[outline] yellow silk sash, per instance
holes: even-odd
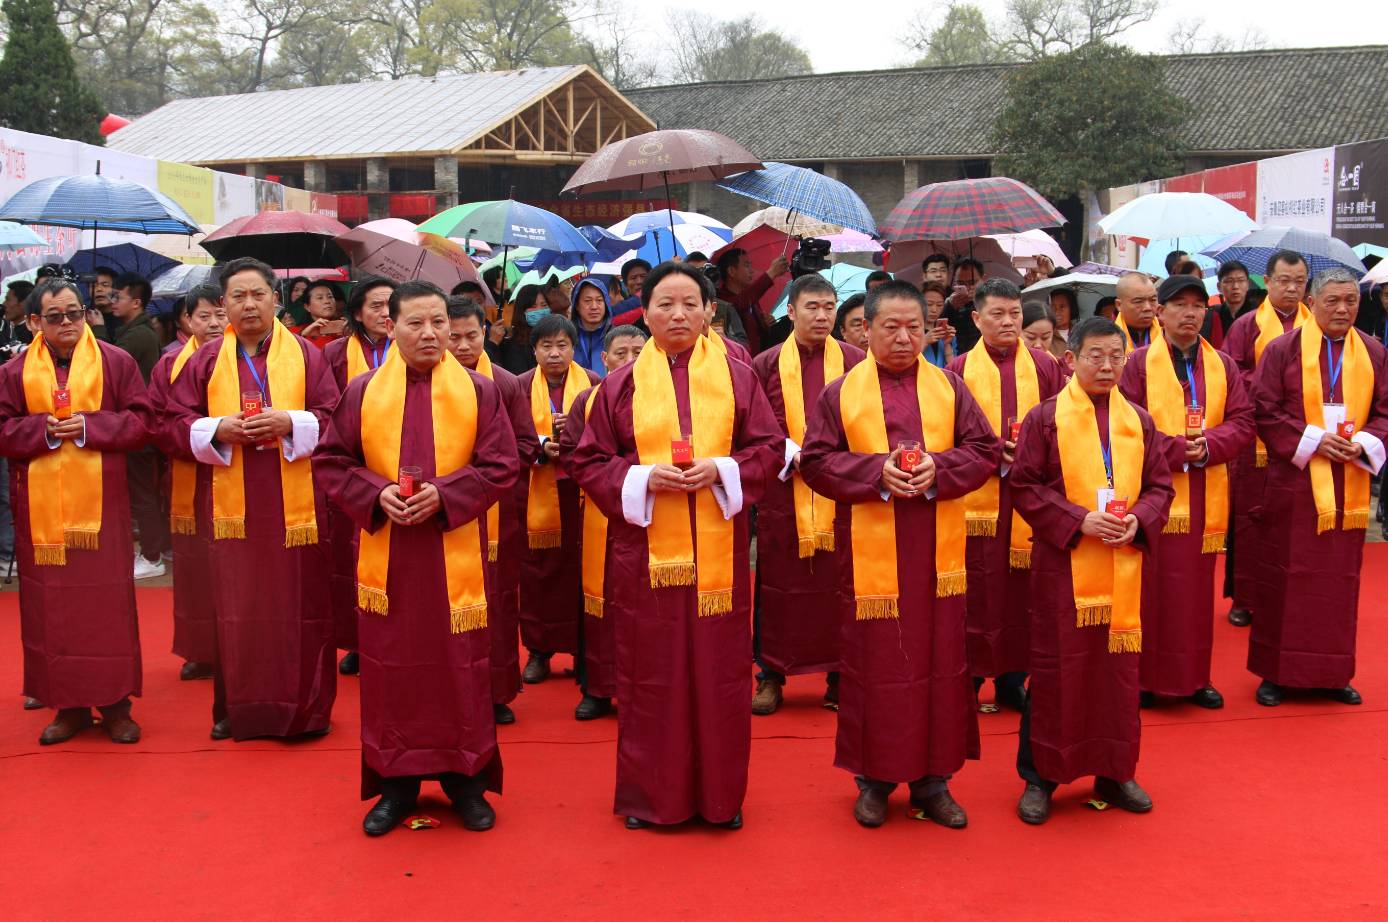
[[[1169,436],[1185,437],[1187,397],[1176,374],[1170,349],[1163,343],[1148,349],[1145,368],[1147,409],[1159,431]],[[1229,516],[1229,500],[1227,466],[1218,464],[1205,467],[1205,501],[1202,546],[1202,553],[1217,553],[1224,548]],[[1220,425],[1224,419],[1228,386],[1224,365],[1218,352],[1202,337],[1199,341],[1205,386],[1204,424],[1207,429]],[[1171,473],[1175,493],[1164,533],[1189,533],[1192,526],[1190,473],[1174,469]],[[1193,379],[1189,384],[1195,396],[1195,383]]]
[[[585,494],[583,500],[583,521],[581,574],[585,613],[600,618],[604,616],[605,606],[605,567],[608,520],[594,502]],[[593,387],[584,406],[585,418],[589,415],[601,385]]]
[[[1126,340],[1125,353],[1130,354],[1136,349],[1131,332],[1124,318],[1120,313],[1115,321],[1123,332]],[[1159,322],[1154,318],[1149,329],[1149,344],[1155,344],[1164,340]]]
[[[472,462],[477,432],[477,393],[465,367],[446,356],[433,370],[431,377],[431,417],[436,477],[450,474]],[[398,350],[391,350],[375,376],[366,384],[361,405],[361,443],[367,468],[392,482],[398,478],[408,369]],[[455,634],[487,627],[487,611],[479,529],[468,523],[442,533],[451,632]],[[388,521],[373,534],[360,531],[357,571],[358,606],[365,611],[386,616],[390,609],[387,584],[393,523]]]
[[[1141,605],[1142,553],[1130,544],[1120,548],[1109,547],[1100,538],[1084,535],[1070,555],[1073,591],[1079,627],[1109,624],[1108,649],[1111,653],[1141,652]],[[1066,496],[1074,504],[1094,511],[1099,491],[1108,485],[1093,402],[1074,376],[1056,399],[1056,432]],[[1116,388],[1109,395],[1108,420],[1115,495],[1135,505],[1141,492],[1145,448],[1141,422],[1136,412]]]
[[[1367,421],[1374,392],[1374,371],[1360,333],[1352,327],[1344,341],[1341,372],[1346,420],[1356,423],[1356,429]],[[1325,336],[1313,318],[1308,318],[1300,334],[1301,344],[1300,357],[1304,413],[1307,424],[1325,428],[1323,406],[1325,399],[1321,382],[1321,360],[1324,353]],[[1343,466],[1344,494],[1342,530],[1367,529],[1370,500],[1370,474],[1356,465],[1347,463]],[[1337,510],[1331,461],[1317,453],[1308,464],[1317,516],[1317,535],[1335,528]]]
[[[1266,297],[1255,312],[1255,321],[1259,332],[1254,344],[1254,369],[1261,363],[1262,355],[1268,344],[1286,332],[1283,327],[1282,320]],[[1266,445],[1255,434],[1255,467],[1266,467],[1268,459]],[[1299,303],[1292,324],[1292,330],[1300,329],[1310,318],[1310,311],[1304,304]]]
[[[279,457],[286,548],[318,543],[318,531],[311,463],[308,457],[289,462],[277,444],[274,449]],[[304,410],[306,398],[306,362],[299,340],[276,319],[268,349],[265,378],[272,393],[262,396],[278,410]],[[246,538],[244,452],[256,450],[255,446],[232,445],[231,466],[213,468],[213,539]],[[238,363],[238,342],[234,329],[228,328],[222,339],[214,369],[208,384],[208,414],[214,417],[234,416],[242,411],[242,391]]]
[[[346,379],[349,383],[358,376],[372,370],[372,366],[366,356],[364,348],[361,343],[361,337],[354,334],[349,337],[346,348]],[[387,357],[389,354],[389,346],[387,346]]]
[[[734,521],[725,518],[711,489],[703,489],[694,494],[697,544],[691,531],[687,493],[656,492],[651,521],[647,534],[650,585],[654,588],[697,585],[699,616],[719,615],[732,611]],[[689,357],[688,375],[694,457],[698,459],[731,456],[736,404],[729,361],[706,337],[698,337]],[[672,441],[683,438],[669,357],[653,340],[644,347],[634,365],[633,425],[641,465],[672,464]]]
[[[65,565],[67,548],[97,550],[102,520],[103,486],[102,451],[79,447],[74,440],[62,440],[58,448],[35,457],[29,462],[27,479],[30,534],[36,565]],[[85,328],[73,351],[67,380],[72,414],[100,412],[103,397],[104,371],[100,348],[89,326]],[[47,416],[55,414],[54,391],[58,386],[56,367],[43,333],[39,333],[23,356],[22,381],[28,413]]]
[[[532,549],[551,549],[560,547],[562,542],[562,525],[556,465],[551,461],[532,466],[530,474],[527,513],[528,546]],[[537,368],[531,382],[530,393],[531,414],[538,435],[547,439],[553,438],[553,420],[548,383],[541,369]],[[559,413],[567,413],[578,394],[591,386],[585,370],[581,366],[571,362],[567,372]]]
[[[1005,421],[1002,417],[1002,386],[1000,370],[981,339],[965,357],[963,380],[983,410],[998,437],[1005,440],[1010,439],[1010,432],[1004,432]],[[1000,475],[994,473],[983,486],[965,497],[967,535],[995,537],[1000,513]],[[1016,416],[1019,421],[1040,401],[1039,379],[1034,360],[1024,343],[1018,343],[1013,367],[1016,386]],[[1012,513],[1011,534],[1009,545],[1009,566],[1014,569],[1030,568],[1032,529],[1014,508]]]
[[[852,506],[852,545],[857,620],[899,618],[899,585],[896,537],[895,496],[885,501],[860,503]],[[840,413],[850,452],[887,455],[893,450],[888,438],[877,363],[869,357],[845,374],[840,394]],[[922,450],[936,453],[954,448],[955,392],[944,372],[924,360],[919,357],[916,376],[917,399],[923,426]],[[958,499],[936,502],[935,596],[946,597],[964,594],[966,583],[965,556],[966,531],[964,502]]]
[[[793,497],[799,558],[812,557],[817,550],[833,551],[835,547],[834,525],[836,504],[828,498],[814,494],[797,471],[792,476]],[[802,372],[798,346],[793,338],[782,344],[778,358],[778,372],[782,393],[788,437],[797,444],[803,444],[807,422],[804,402]],[[824,382],[825,387],[844,373],[843,353],[837,341],[831,337],[825,341],[823,354]]]
[[[196,531],[196,516],[195,501],[196,493],[197,463],[173,458],[171,470],[170,525],[173,534],[194,535]],[[195,337],[190,337],[175,358],[170,370],[169,382],[171,387],[188,361],[201,345]]]
[[[493,563],[498,560],[500,522],[499,515],[499,500],[489,507],[486,514],[487,544],[487,561]],[[479,356],[475,371],[487,378],[494,381],[494,377],[492,363],[484,350]]]

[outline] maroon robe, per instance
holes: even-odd
[[[1229,553],[1225,594],[1230,597],[1234,608],[1253,611],[1259,562],[1264,554],[1264,542],[1267,532],[1264,521],[1267,468],[1256,466],[1256,442],[1249,441],[1230,464],[1230,514]],[[1241,372],[1246,391],[1252,399],[1256,369],[1255,344],[1260,332],[1255,319],[1256,307],[1236,318],[1220,349],[1231,357]],[[1292,329],[1294,315],[1282,320],[1284,332]]]
[[[1227,385],[1224,418],[1220,425],[1205,428],[1208,456],[1203,465],[1189,465],[1190,532],[1148,535],[1148,553],[1144,556],[1142,648],[1140,659],[1140,686],[1143,691],[1174,697],[1186,697],[1210,685],[1214,614],[1214,575],[1217,554],[1202,552],[1205,521],[1206,467],[1232,462],[1252,440],[1254,428],[1252,404],[1236,365],[1226,354],[1216,352],[1224,367]],[[1130,354],[1119,383],[1122,394],[1132,403],[1147,410],[1147,354],[1151,346],[1144,346]],[[1185,469],[1185,435],[1168,435],[1156,430],[1155,440],[1172,474]],[[1207,408],[1203,358],[1192,362],[1198,406]],[[1182,359],[1172,356],[1178,379],[1185,370]],[[1183,390],[1186,406],[1191,402],[1189,388]],[[1160,347],[1171,349],[1170,340],[1164,340]]]
[[[724,334],[720,334],[715,331],[709,331],[708,336],[718,336],[725,347],[729,357],[742,362],[751,366],[753,358],[751,353],[746,346]]]
[[[212,529],[210,517],[201,513],[210,513],[210,503],[199,496],[211,484],[198,477],[195,495],[195,534],[171,533],[173,555],[173,617],[174,625],[172,652],[186,661],[208,664],[216,659],[216,615],[210,552]],[[149,398],[155,413],[161,418],[167,413],[173,364],[181,349],[166,351],[153,368],[149,385]],[[167,442],[167,427],[160,425],[155,433],[160,450],[171,456],[178,453],[177,448]],[[172,472],[170,468],[169,480],[171,492]]]
[[[528,491],[528,476],[516,476],[514,485],[502,494],[499,511],[499,535],[497,561],[488,561],[488,629],[491,639],[492,694],[494,703],[506,704],[515,699],[522,688],[519,658],[519,592],[521,565],[528,551],[526,523],[526,502]],[[491,366],[492,375],[515,439],[521,471],[527,474],[540,452],[540,446],[531,415],[528,391],[523,391],[516,376],[493,362]]]
[[[132,568],[133,553],[125,454],[146,445],[154,421],[143,380],[134,359],[123,350],[98,340],[104,376],[100,411],[85,413],[85,448],[101,452],[102,488],[101,526],[96,550],[67,548],[65,566],[36,565],[30,529],[29,462],[50,452],[46,431],[47,413],[29,414],[22,380],[24,356],[15,357],[0,369],[0,456],[9,457],[24,664],[23,693],[54,709],[108,706],[142,693],[142,666]],[[66,380],[66,369],[59,368],[59,381]],[[36,485],[42,493],[48,484]]]
[[[576,481],[609,519],[606,615],[616,626],[618,737],[615,813],[663,824],[680,823],[698,814],[710,822],[729,822],[739,811],[746,791],[751,731],[747,661],[751,600],[746,507],[756,502],[780,467],[783,441],[768,403],[748,365],[729,360],[735,403],[732,457],[739,470],[743,507],[734,517],[733,612],[717,616],[699,616],[696,586],[650,588],[646,528],[628,523],[623,514],[623,488],[628,474],[639,462],[632,417],[633,363],[609,374],[587,415],[587,427],[568,464]],[[688,355],[677,355],[671,369],[681,425],[691,430]]]
[[[332,561],[331,588],[330,592],[334,623],[335,646],[348,651],[357,649],[357,622],[355,566],[357,531],[349,516],[345,515],[329,498],[326,504],[326,544]],[[323,354],[340,393],[345,391],[347,384],[347,347],[353,336],[347,336],[332,340],[323,349]],[[373,366],[373,346],[362,336],[363,351],[368,365]],[[386,353],[383,349],[379,360],[384,361]],[[319,483],[315,488],[322,489]]]
[[[1355,675],[1357,616],[1365,531],[1337,527],[1319,534],[1309,471],[1297,455],[1307,425],[1302,403],[1301,338],[1308,326],[1274,340],[1264,352],[1254,386],[1258,432],[1269,449],[1263,539],[1259,565],[1247,669],[1267,681],[1296,688],[1344,688]],[[1358,431],[1381,442],[1388,439],[1388,354],[1378,341],[1363,335],[1374,373],[1374,388],[1368,420],[1356,420]],[[1320,348],[1322,391],[1328,401],[1343,402],[1343,377],[1331,394],[1324,347]],[[1337,509],[1344,509],[1343,464],[1331,462]],[[1342,342],[1333,346],[1338,360]]]
[[[839,557],[846,553],[852,536],[847,516],[835,515],[835,551],[818,551],[810,558],[800,558],[794,498],[793,471],[787,470],[787,478],[771,480],[758,507],[757,612],[754,624],[754,649],[763,667],[783,676],[837,670],[842,614],[851,597],[843,594]],[[782,348],[798,348],[801,366],[801,388],[807,426],[824,386],[824,346],[810,350],[798,345],[793,337],[759,354],[751,364],[771,404],[785,442],[790,444],[778,363]],[[865,357],[861,349],[840,342],[845,373]],[[802,447],[786,445],[785,455]]]
[[[994,677],[1009,673],[1026,671],[1029,652],[1029,568],[1011,568],[1010,557],[1013,503],[1010,479],[999,462],[999,514],[996,534],[967,537],[966,649],[971,675],[978,677]],[[1003,438],[1008,439],[1007,420],[1018,415],[1015,373],[1016,350],[995,350],[981,340],[974,348],[987,347],[1000,372]],[[1061,367],[1049,353],[1029,348],[1037,373],[1039,399],[1044,400],[1058,393],[1066,383]],[[966,353],[951,360],[947,368],[963,379]]]
[[[577,654],[579,624],[583,615],[581,580],[581,549],[582,527],[580,489],[561,464],[555,468],[561,521],[561,545],[556,548],[531,549],[527,543],[520,570],[520,640],[529,651]],[[518,376],[517,381],[529,415],[531,385],[535,375],[543,373],[536,367]],[[562,409],[565,383],[548,389],[552,406]],[[585,370],[591,384],[598,383],[597,375]],[[540,451],[537,456],[546,464],[555,463]],[[527,483],[531,467],[527,467],[523,475]],[[522,518],[521,525],[524,532],[526,522]]]
[[[332,563],[327,549],[325,499],[321,490],[314,490],[320,541],[300,547],[284,548],[285,531],[280,473],[281,449],[256,450],[252,445],[242,452],[246,501],[246,538],[212,540],[211,554],[217,625],[218,662],[213,720],[228,717],[235,740],[266,736],[287,736],[327,730],[336,690],[335,645],[329,581]],[[222,341],[209,341],[190,359],[170,391],[165,438],[179,457],[194,461],[191,428],[208,415],[207,391]],[[340,395],[320,350],[297,336],[293,338],[305,356],[305,409],[317,420],[320,436]],[[211,465],[204,463],[199,466],[199,515],[211,519]],[[261,381],[270,386],[265,366],[270,343],[268,338],[251,360]],[[263,389],[242,358],[237,360],[242,391]],[[266,406],[274,407],[273,393],[264,393]]]
[[[486,509],[509,489],[519,470],[514,438],[497,387],[479,373],[468,371],[477,395],[476,438],[472,462],[450,474],[436,477],[430,374],[407,370],[400,462],[420,466],[424,480],[438,488],[442,508],[434,519],[416,526],[392,526],[386,591],[390,602],[390,614],[359,613],[359,630],[363,800],[379,794],[381,777],[487,774],[489,789],[500,793],[502,773],[493,717],[489,633],[483,629],[451,634],[442,531],[477,526],[483,538],[478,566],[485,564]],[[351,381],[313,458],[322,483],[356,527],[375,533],[388,521],[379,504],[380,492],[393,482],[367,468],[361,442],[363,396],[370,374]]]
[[[1081,523],[1091,509],[1069,502],[1062,475],[1055,420],[1056,398],[1050,398],[1026,414],[1011,475],[1014,503],[1033,530],[1029,688],[1030,744],[1038,776],[1056,784],[1091,775],[1126,783],[1135,776],[1140,740],[1139,654],[1109,652],[1107,626],[1078,627],[1069,554],[1081,539]],[[1173,491],[1163,447],[1157,442],[1155,426],[1146,411],[1134,406],[1141,422],[1145,447],[1141,490],[1128,510],[1140,523],[1133,545],[1145,552],[1165,524]],[[1108,396],[1094,402],[1101,442],[1108,444]]]
[[[956,499],[981,486],[999,463],[1001,445],[974,399],[957,376],[944,371],[955,394],[955,448],[931,453],[938,468],[930,496],[894,500],[900,618],[857,620],[854,601],[853,554],[873,552],[846,542],[847,553],[839,553],[844,610],[841,616],[839,706],[835,766],[876,781],[907,783],[933,776],[949,776],[979,754],[979,737],[965,642],[965,595],[937,598],[935,560],[936,499]],[[801,458],[801,472],[813,490],[839,503],[838,520],[851,524],[853,503],[883,503],[881,476],[887,455],[850,452],[840,410],[841,378],[825,387],[811,417]],[[888,444],[909,440],[924,443],[916,380],[918,365],[900,374],[878,367]]]

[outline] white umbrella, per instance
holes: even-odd
[[[733,238],[741,237],[760,225],[766,225],[790,236],[803,237],[829,237],[843,233],[846,229],[841,226],[829,223],[795,212],[790,212],[778,206],[771,206],[751,213],[738,222],[733,229]]]
[[[1007,234],[985,235],[990,239],[996,240],[1007,254],[1014,258],[1047,256],[1056,267],[1070,268],[1073,264],[1061,248],[1058,242],[1051,235],[1039,228],[1015,234]]]
[[[828,235],[823,238],[829,242],[833,253],[879,252],[884,251],[882,245],[868,235],[848,228],[839,233]]]
[[[1371,285],[1388,283],[1388,259],[1383,259],[1365,274],[1360,280],[1360,284],[1369,284]]]
[[[1024,301],[1028,295],[1044,294],[1049,300],[1049,293],[1055,289],[1066,288],[1074,292],[1080,308],[1080,317],[1072,318],[1072,325],[1082,317],[1093,315],[1096,304],[1103,297],[1115,295],[1118,277],[1109,275],[1072,273],[1058,277],[1041,280],[1023,290]]]
[[[1101,229],[1108,235],[1157,239],[1201,235],[1229,234],[1254,230],[1258,225],[1243,212],[1221,199],[1206,193],[1163,192],[1142,196],[1121,206],[1098,222]]]

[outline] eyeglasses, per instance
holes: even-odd
[[[49,325],[58,326],[64,323],[65,321],[73,324],[79,323],[84,317],[84,311],[80,310],[70,310],[72,311],[48,313],[42,315],[42,321]]]
[[[1098,368],[1108,364],[1115,368],[1121,368],[1125,366],[1128,357],[1123,354],[1114,354],[1091,352],[1086,352],[1079,357],[1090,366]]]

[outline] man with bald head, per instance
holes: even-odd
[[[1157,290],[1150,277],[1142,272],[1128,272],[1120,276],[1115,289],[1116,303],[1119,314],[1116,322],[1127,338],[1127,353],[1161,338],[1161,331],[1155,320],[1158,304]]]

